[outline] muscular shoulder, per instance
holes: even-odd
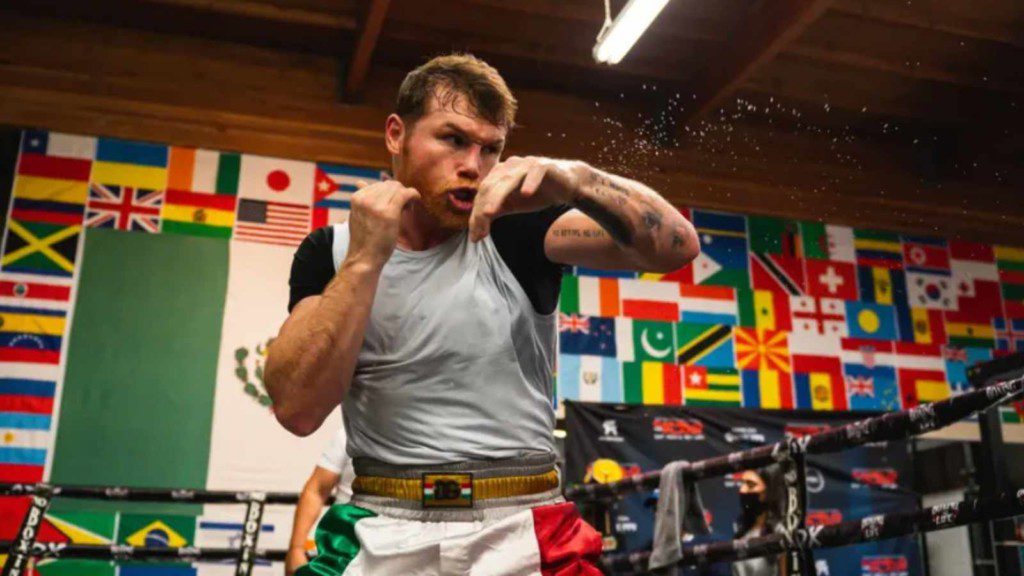
[[[289,282],[290,292],[288,304],[288,312],[301,300],[309,296],[321,294],[335,274],[332,253],[334,231],[332,226],[325,226],[313,231],[305,238],[296,251],[292,263]]]

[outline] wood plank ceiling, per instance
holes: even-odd
[[[37,0],[16,9],[274,47],[338,55],[353,72],[342,85],[351,95],[358,92],[372,62],[408,66],[447,49],[470,50],[494,61],[517,84],[593,95],[620,91],[646,82],[697,95],[698,104],[691,111],[705,113],[735,94],[762,95],[821,107],[826,100],[838,111],[865,112],[869,118],[884,117],[947,125],[981,122],[985,126],[1002,124],[1001,114],[1012,111],[1024,88],[1024,2],[1004,0],[673,0],[620,66],[608,67],[593,63],[590,53],[605,13],[602,0],[102,0],[86,3]],[[611,0],[615,13],[626,1]]]
[[[36,0],[5,7],[25,14],[216,40],[336,58],[338,99],[358,103],[376,76],[417,65],[436,54],[454,50],[472,51],[496,65],[516,89],[536,89],[578,97],[580,102],[622,101],[652,112],[641,128],[654,146],[707,151],[712,168],[715,155],[755,154],[766,163],[780,161],[806,132],[837,142],[855,139],[878,146],[881,155],[898,147],[912,165],[914,177],[1006,188],[1010,195],[1024,196],[1024,2],[1017,0],[673,0],[619,66],[596,65],[590,53],[604,17],[603,0],[96,0],[90,3]],[[743,141],[730,140],[737,119],[747,128]],[[834,152],[832,164],[848,163],[841,152]],[[841,168],[829,167],[830,178],[843,178]],[[617,13],[626,0],[611,0],[612,11]],[[858,170],[858,160],[849,159],[849,171]],[[756,179],[756,166],[747,179]]]
[[[609,67],[593,63],[590,53],[605,13],[601,0],[104,0],[87,3],[38,0],[15,9],[69,18],[80,18],[163,31],[341,56],[355,68],[369,68],[369,54],[379,63],[407,66],[444,50],[470,50],[500,63],[508,75],[528,84],[589,94],[614,91],[646,80],[693,92],[706,85],[808,101],[818,105],[827,94],[839,107],[937,122],[956,122],[964,118],[945,106],[964,100],[1000,104],[1005,96],[1024,93],[1024,3],[1011,0],[673,0],[620,66]],[[611,0],[614,13],[626,0]]]

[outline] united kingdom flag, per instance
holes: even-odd
[[[847,387],[851,395],[862,397],[875,397],[874,383],[873,378],[861,376],[849,376],[847,379]]]
[[[573,333],[589,334],[590,326],[590,318],[573,314],[569,314],[559,313],[559,331],[563,332],[567,331]]]
[[[113,228],[118,230],[157,233],[160,228],[160,214],[164,196],[164,191],[138,189],[133,187],[95,184],[90,185],[85,226],[97,228]]]

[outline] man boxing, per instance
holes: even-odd
[[[269,350],[265,379],[280,423],[297,435],[310,435],[341,402],[356,475],[351,503],[331,508],[317,528],[319,556],[298,574],[595,574],[601,539],[560,496],[553,441],[552,368],[555,360],[556,310],[563,265],[667,272],[684,266],[699,253],[695,231],[680,213],[649,187],[576,161],[533,157],[500,159],[518,104],[497,71],[471,55],[438,56],[409,74],[400,87],[395,110],[385,122],[385,142],[392,159],[393,180],[367,185],[353,195],[348,221],[313,231],[296,252],[291,278],[290,314]]]

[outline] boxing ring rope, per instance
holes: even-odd
[[[139,547],[127,545],[74,544],[34,542],[30,548],[29,555],[35,558],[50,559],[76,559],[126,561],[181,562],[209,561],[214,562],[237,560],[239,556],[239,548],[193,547],[175,547],[161,548]],[[288,550],[280,550],[257,550],[254,554],[255,560],[284,561]],[[11,548],[17,541],[0,541],[0,549]]]
[[[1024,513],[1024,487],[1012,493],[1005,493],[995,498],[976,498],[933,506],[910,512],[901,512],[869,516],[859,520],[846,521],[831,525],[802,528],[792,534],[780,533],[743,540],[720,541],[701,545],[685,546],[679,565],[698,565],[714,562],[779,554],[792,549],[808,550],[838,547],[923,532],[937,531],[981,521],[1004,519]],[[611,570],[638,572],[647,572],[650,552],[606,556],[602,561],[605,568]]]
[[[888,413],[799,438],[791,438],[772,444],[689,463],[686,473],[689,478],[699,480],[764,466],[777,462],[781,454],[788,453],[824,454],[837,452],[870,443],[900,439],[945,427],[984,409],[1012,400],[1024,391],[1024,378],[1018,378],[928,404],[923,404],[907,411]],[[617,496],[626,492],[657,489],[661,476],[661,469],[604,484],[578,484],[565,489],[565,498],[575,500],[586,500]]]
[[[899,440],[948,426],[979,411],[1016,399],[1024,393],[1024,376],[932,403],[923,404],[906,411],[888,413],[799,438],[791,437],[776,443],[690,463],[682,462],[684,479],[694,481],[779,463],[783,466],[787,495],[783,533],[741,542],[736,540],[685,547],[680,565],[729,560],[785,553],[789,556],[788,574],[813,574],[813,563],[810,550],[817,547],[843,545],[843,538],[858,537],[861,521],[846,522],[828,527],[805,527],[806,490],[804,457],[808,455],[832,453],[876,442]],[[579,502],[604,502],[630,492],[655,490],[661,482],[662,470],[656,470],[605,484],[578,484],[565,489],[565,498]],[[998,519],[982,513],[1003,513],[999,506],[1014,511],[1000,518],[1018,514],[1022,507],[1020,492],[990,500],[973,501],[968,513],[963,511],[964,524],[981,519]],[[941,529],[960,524],[931,524],[916,518],[925,512],[957,506],[948,504],[916,512],[870,517],[893,523],[907,531],[888,534],[885,538],[921,531]],[[627,555],[605,555],[601,561],[606,569],[646,569],[651,552],[640,552]],[[846,545],[865,540],[847,540]]]
[[[208,561],[235,560],[237,576],[249,576],[256,559],[281,560],[287,551],[256,549],[265,504],[297,504],[297,493],[277,493],[82,486],[57,486],[42,484],[0,484],[0,496],[31,496],[31,504],[15,541],[0,542],[0,550],[10,550],[0,576],[20,576],[29,558],[83,558],[103,560]],[[809,574],[811,549],[833,547],[952,527],[981,520],[999,519],[1024,513],[1024,489],[990,498],[940,505],[916,511],[873,516],[828,526],[804,527],[805,494],[803,456],[836,452],[874,442],[898,440],[947,426],[981,410],[1012,400],[1024,394],[1024,378],[1017,378],[906,411],[888,413],[815,434],[686,464],[683,476],[694,481],[775,463],[783,463],[788,493],[785,532],[744,541],[732,540],[684,547],[680,566],[785,553],[791,554],[790,573]],[[247,505],[240,548],[150,548],[121,545],[90,545],[35,542],[38,528],[53,497],[122,501]],[[653,490],[660,482],[661,470],[606,484],[573,485],[564,492],[567,498],[579,501],[603,501],[632,491]],[[646,570],[650,552],[639,552],[627,555],[607,555],[601,560],[605,570]]]
[[[8,556],[0,573],[3,576],[20,576],[30,557],[62,559],[66,558],[108,560],[179,561],[187,562],[236,560],[236,576],[248,576],[257,560],[284,560],[287,550],[260,550],[256,549],[265,504],[297,504],[299,497],[298,493],[217,491],[205,490],[83,486],[57,486],[44,483],[34,484],[0,483],[0,497],[31,496],[31,504],[14,541],[0,541],[0,551],[8,551]],[[53,498],[58,496],[70,498],[115,501],[210,504],[246,504],[240,548],[184,547],[153,548],[124,545],[94,545],[51,543],[37,543],[38,528]],[[326,504],[335,502],[332,496]]]
[[[280,492],[260,492],[146,488],[111,487],[95,486],[68,486],[48,485],[50,497],[60,496],[67,498],[142,502],[214,504],[244,504],[261,493],[265,504],[297,504],[299,497],[298,493]],[[39,493],[43,484],[0,483],[0,496],[29,496]],[[327,502],[333,502],[332,496]]]

